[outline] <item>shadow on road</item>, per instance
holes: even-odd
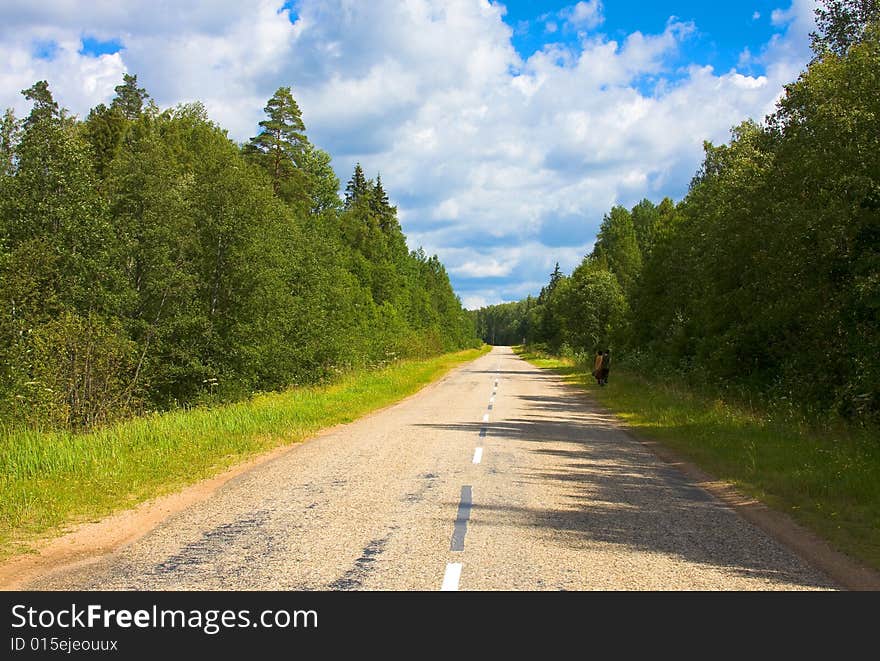
[[[548,380],[551,396],[519,395],[518,417],[485,424],[475,423],[418,426],[472,432],[476,436],[482,427],[487,427],[487,436],[497,443],[508,443],[515,463],[507,469],[511,479],[564,495],[554,499],[555,507],[541,508],[485,504],[475,498],[474,511],[481,512],[480,525],[520,528],[524,526],[547,530],[547,543],[558,543],[561,535],[567,545],[588,547],[596,542],[616,544],[649,553],[663,554],[780,584],[833,587],[817,579],[815,573],[779,544],[748,524],[672,466],[662,463],[651,452],[621,431],[611,416],[597,409],[585,397],[540,374],[535,377]],[[523,449],[535,457],[517,453]]]

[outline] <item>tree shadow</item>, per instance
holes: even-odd
[[[663,554],[738,575],[790,586],[835,587],[784,547],[748,523],[672,465],[666,464],[620,429],[614,417],[597,409],[587,398],[553,381],[553,395],[517,395],[519,416],[488,423],[423,424],[419,427],[478,433],[484,426],[493,442],[510,443],[513,458],[519,448],[536,456],[523,456],[520,464],[507,473],[515,484],[540,487],[553,494],[553,505],[545,508],[481,503],[478,496],[472,504],[482,526],[543,529],[548,544],[558,544],[561,536],[567,546],[589,548],[602,541],[645,552]]]

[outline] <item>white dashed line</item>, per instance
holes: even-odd
[[[479,464],[481,461],[483,452],[483,448],[479,447],[475,449],[473,459],[473,464]]]
[[[482,422],[486,423],[489,422],[489,414],[487,413],[483,415]]]
[[[462,563],[448,563],[446,569],[441,588],[441,591],[456,591],[458,590],[462,567]]]
[[[495,400],[495,396],[493,395],[494,396],[490,397],[489,403],[493,403],[494,405]]]

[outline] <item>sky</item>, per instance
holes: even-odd
[[[759,121],[772,111],[785,83],[794,80],[808,61],[815,0],[752,0],[717,3],[700,0],[584,0],[580,2],[456,0],[215,0],[209,3],[165,0],[0,0],[0,105],[24,114],[29,110],[19,91],[47,78],[58,102],[83,118],[95,104],[109,102],[124,73],[133,73],[161,107],[199,100],[236,142],[254,135],[266,101],[279,86],[290,86],[302,110],[310,141],[329,152],[343,185],[359,161],[371,177],[380,172],[411,246],[439,256],[466,308],[523,298],[541,290],[556,262],[567,273],[590,251],[604,214],[615,204],[631,206],[643,198],[680,200],[701,162],[703,141],[726,142],[731,127],[750,117]]]

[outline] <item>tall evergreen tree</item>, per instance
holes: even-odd
[[[377,218],[380,229],[387,235],[391,236],[400,233],[400,228],[397,218],[397,208],[391,205],[389,198],[382,184],[381,175],[377,175],[377,179],[373,188],[370,200],[373,215]]]
[[[26,99],[33,102],[33,107],[28,117],[25,121],[25,127],[28,127],[39,122],[53,119],[61,116],[61,112],[57,103],[54,99],[48,85],[47,81],[43,80],[37,82],[29,88],[21,91]]]
[[[550,275],[550,280],[548,286],[549,293],[553,291],[563,276],[558,262],[555,263],[554,271]]]
[[[117,111],[124,117],[129,120],[135,120],[140,116],[143,109],[143,104],[149,96],[145,89],[137,87],[137,75],[129,74],[123,74],[123,83],[115,87],[116,96],[112,102],[110,108]]]
[[[345,209],[350,208],[358,201],[366,198],[369,190],[369,185],[359,162],[356,163],[352,177],[347,183],[345,191]]]
[[[245,149],[245,153],[254,157],[269,173],[272,179],[273,190],[277,196],[281,195],[284,184],[296,179],[296,169],[302,166],[308,143],[300,109],[291,92],[291,87],[280,87],[268,102],[264,109],[267,118],[258,123],[261,128],[260,133],[251,139]]]

